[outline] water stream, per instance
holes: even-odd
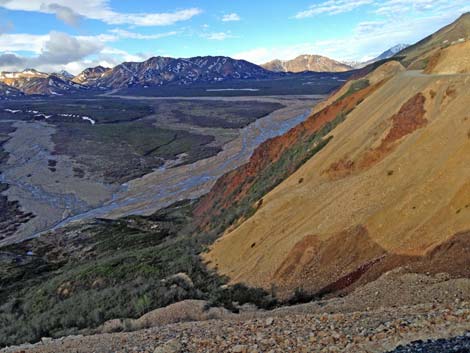
[[[179,200],[199,197],[208,192],[218,178],[229,171],[234,169],[248,161],[255,148],[265,141],[269,139],[283,134],[306,119],[310,113],[310,108],[301,114],[280,118],[279,114],[273,113],[254,122],[240,131],[240,137],[226,145],[223,150],[216,156],[187,165],[167,169],[163,168],[126,184],[113,196],[112,200],[102,206],[63,220],[53,228],[58,228],[73,222],[94,218],[115,218],[130,215],[148,215]]]

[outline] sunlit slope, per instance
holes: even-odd
[[[412,257],[423,256],[429,251],[452,238],[456,233],[470,229],[470,103],[470,76],[460,74],[452,75],[427,75],[412,71],[398,73],[368,97],[348,115],[347,119],[330,133],[333,137],[329,144],[271,192],[263,198],[262,205],[254,215],[214,244],[206,258],[221,274],[227,275],[235,282],[244,282],[254,286],[287,288],[291,290],[302,287],[314,292],[322,290],[338,281],[351,282],[374,266],[394,267]]]
[[[435,54],[430,60],[425,72],[429,74],[470,74],[470,40],[465,42],[456,44],[442,50]]]
[[[397,54],[397,57],[401,57],[404,65],[416,68],[424,68],[427,64],[430,55],[441,49],[460,41],[470,39],[470,13],[465,13],[454,22],[427,37]]]

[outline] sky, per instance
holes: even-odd
[[[399,43],[412,44],[451,22],[470,9],[470,2],[466,0],[274,0],[32,0],[0,0],[0,71],[8,71],[32,68],[48,72],[63,70],[76,74],[88,67],[100,65],[112,67],[124,61],[142,61],[153,56],[190,57],[194,56],[217,55],[229,56],[261,64],[276,58],[287,60],[302,54],[318,54],[342,61],[366,61]]]

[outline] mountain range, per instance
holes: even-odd
[[[215,83],[232,80],[258,80],[278,78],[291,73],[298,73],[306,71],[323,72],[343,72],[366,66],[378,60],[387,59],[404,46],[396,46],[370,62],[357,64],[345,64],[319,55],[302,55],[293,60],[287,61],[275,60],[269,63],[259,66],[244,60],[237,60],[227,57],[220,56],[216,57],[209,56],[184,59],[178,59],[166,57],[154,57],[142,62],[127,62],[120,64],[113,68],[107,68],[100,66],[89,68],[75,76],[65,71],[50,74],[39,72],[33,69],[27,69],[21,72],[0,72],[0,82],[27,95],[59,95],[72,94],[89,90],[109,90],[133,87],[144,87],[170,85],[188,86],[197,83]],[[10,89],[10,97],[15,96]]]
[[[259,66],[243,60],[237,60],[227,57],[217,57],[207,56],[184,59],[177,59],[166,57],[153,57],[143,62],[125,62],[113,68],[107,68],[100,66],[87,69],[75,77],[66,72],[49,74],[39,72],[33,69],[27,69],[21,72],[4,72],[0,74],[0,82],[16,89],[26,94],[53,95],[61,95],[91,89],[110,90],[137,86],[139,87],[160,86],[172,84],[185,86],[197,83],[215,83],[230,80],[257,80],[277,77],[281,74],[269,71]]]
[[[273,73],[266,70],[256,65],[243,60],[237,60],[227,57],[215,57],[207,56],[205,57],[197,57],[186,59],[177,59],[166,57],[154,57],[140,63],[134,62],[129,62],[123,63],[109,70],[102,70],[100,67],[98,71],[102,71],[101,75],[96,76],[97,70],[91,71],[91,80],[85,79],[82,83],[101,88],[113,89],[136,86],[159,86],[168,84],[189,85],[193,83],[212,82],[219,82],[232,79],[262,79],[274,77]]]

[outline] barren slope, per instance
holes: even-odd
[[[470,40],[462,43],[456,44],[436,53],[430,60],[425,72],[431,74],[459,74],[470,73]]]
[[[368,97],[348,115],[347,119],[329,134],[334,137],[328,145],[264,198],[262,205],[253,216],[215,243],[205,258],[222,274],[230,276],[233,282],[244,282],[254,286],[292,290],[302,288],[312,292],[326,292],[340,289],[355,282],[367,273],[379,272],[425,256],[437,246],[451,240],[456,234],[470,229],[470,107],[469,75],[427,75],[412,71],[399,73]]]

